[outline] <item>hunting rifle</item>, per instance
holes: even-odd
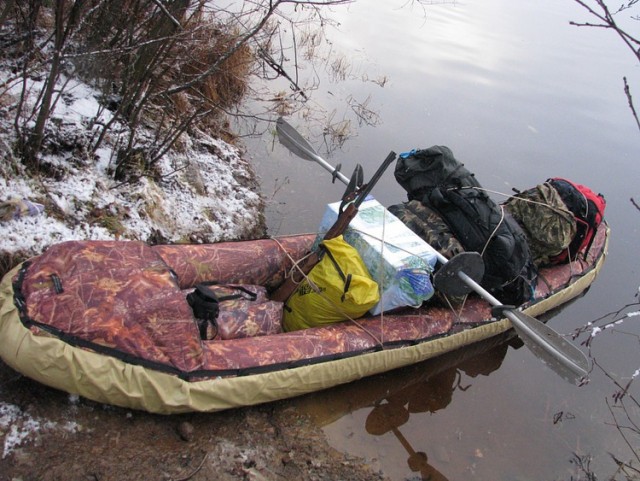
[[[505,316],[510,320],[516,333],[528,348],[551,369],[567,381],[576,384],[585,382],[588,377],[589,363],[584,353],[549,326],[517,309],[512,306],[505,306],[479,284],[484,272],[484,263],[479,253],[464,252],[455,256],[449,260],[436,251],[438,259],[442,266],[434,278],[435,287],[446,294],[459,295],[474,291],[493,306],[496,316]],[[336,177],[347,184],[346,178],[317,154],[311,145],[291,126],[281,118],[277,121],[277,130],[280,142],[293,153],[306,160],[312,160],[319,163]],[[331,229],[341,222],[340,217]],[[295,289],[295,284],[289,293],[289,296]],[[353,212],[353,217],[357,212],[357,208]]]
[[[345,232],[350,223],[357,214],[361,204],[366,198],[388,167],[396,159],[396,155],[392,150],[368,183],[350,193],[348,188],[342,202],[337,220],[329,229],[325,234],[323,238],[328,240],[337,237]],[[312,269],[321,259],[322,253],[321,249],[316,249],[299,264],[290,274],[285,280],[283,284],[271,294],[271,300],[284,302],[291,296],[298,286],[298,281],[294,280],[295,269],[301,274],[300,282]]]

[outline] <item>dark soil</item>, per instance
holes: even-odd
[[[287,401],[277,402],[257,407],[231,410],[217,413],[163,416],[111,407],[84,400],[44,386],[20,375],[0,361],[0,439],[4,447],[0,461],[0,481],[107,480],[292,480],[383,480],[382,474],[373,472],[362,460],[346,456],[329,446],[322,431]]]

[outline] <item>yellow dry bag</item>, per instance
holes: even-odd
[[[284,308],[283,323],[285,331],[292,331],[360,317],[379,302],[378,284],[372,279],[357,250],[344,241],[342,235],[328,240],[324,240],[320,246],[325,251],[320,261],[310,272],[307,279],[303,280],[287,301]]]

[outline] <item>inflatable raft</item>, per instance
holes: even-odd
[[[503,333],[512,327],[507,319],[492,319],[490,306],[482,299],[471,294],[458,314],[434,299],[420,306],[311,329],[223,339],[204,339],[186,297],[199,282],[260,285],[270,290],[281,283],[293,260],[301,258],[310,248],[316,236],[300,235],[279,238],[203,245],[150,245],[132,241],[71,241],[52,246],[46,252],[14,268],[0,283],[0,356],[10,367],[36,381],[98,402],[159,413],[220,410],[263,403],[320,390],[390,370],[410,365]],[[585,259],[541,270],[534,300],[520,307],[534,317],[558,307],[583,293],[594,281],[606,258],[609,229],[603,222]]]

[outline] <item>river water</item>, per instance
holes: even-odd
[[[342,82],[333,82],[321,71],[319,88],[312,93],[312,108],[336,120],[350,119],[352,132],[340,150],[327,151],[323,142],[323,123],[298,114],[287,118],[334,164],[340,162],[347,176],[359,162],[369,178],[391,149],[397,153],[438,144],[449,146],[488,190],[504,193],[531,187],[551,176],[568,177],[606,195],[606,218],[613,231],[607,264],[587,295],[567,307],[548,322],[563,334],[638,300],[639,273],[638,236],[640,212],[629,199],[640,199],[640,136],[623,91],[623,76],[627,78],[640,107],[640,69],[634,56],[611,30],[571,26],[569,22],[592,20],[578,4],[570,0],[505,1],[493,0],[424,4],[402,0],[379,2],[360,0],[347,7],[334,7],[331,16],[341,24],[328,32],[334,53],[343,53],[350,66]],[[362,456],[395,480],[415,479],[550,480],[587,479],[584,471],[592,471],[601,479],[617,472],[610,453],[640,469],[640,465],[629,446],[640,446],[637,432],[616,428],[615,424],[630,424],[611,396],[618,390],[610,378],[596,367],[587,386],[577,387],[565,383],[526,350],[502,344],[481,355],[473,351],[461,354],[471,359],[447,358],[302,398],[295,402],[321,424],[333,446],[346,453]],[[247,140],[248,151],[261,176],[264,194],[270,201],[267,219],[271,235],[315,230],[327,203],[338,200],[345,186],[331,183],[330,175],[317,164],[297,159],[268,138]],[[591,354],[600,366],[623,385],[640,366],[640,317],[630,318],[623,324],[594,338]],[[390,169],[375,190],[375,197],[386,206],[406,200]],[[360,125],[348,101],[364,104],[378,115],[378,126]],[[638,407],[625,403],[633,421],[640,422]],[[640,378],[629,389],[629,395],[640,398]],[[637,35],[639,22],[624,22]]]

